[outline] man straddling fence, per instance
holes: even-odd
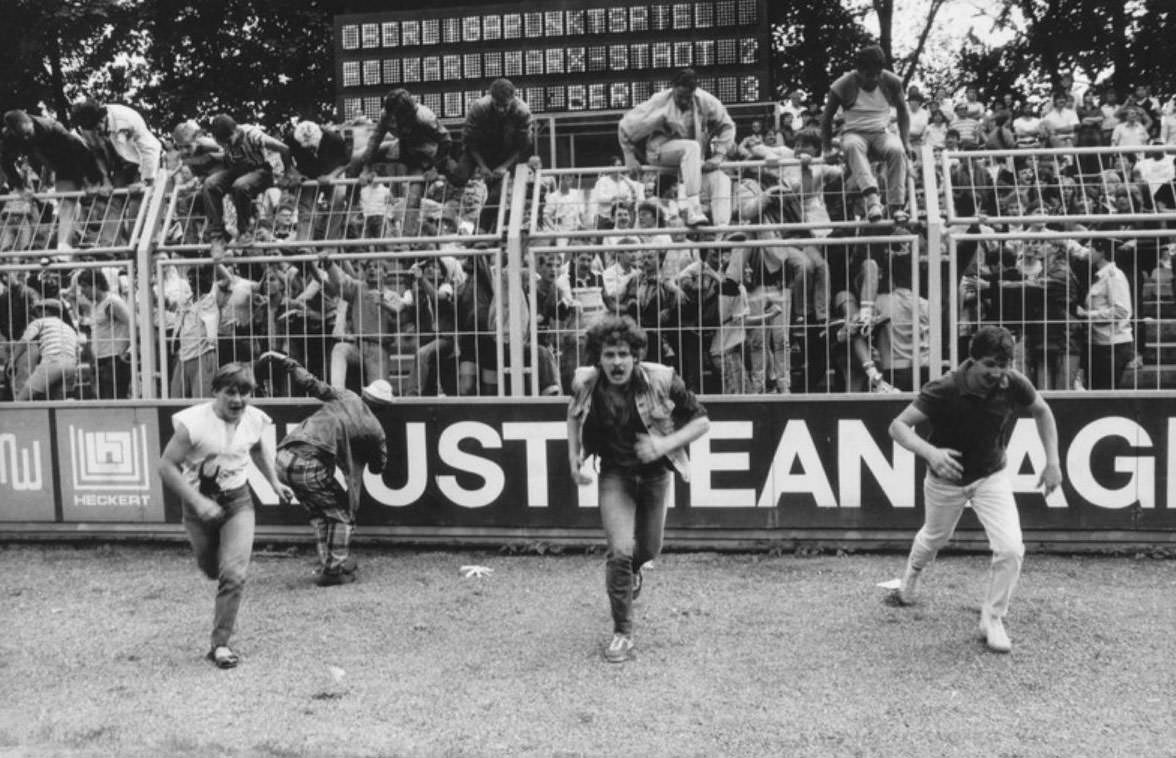
[[[695,226],[707,223],[700,198],[705,190],[711,205],[711,220],[715,225],[726,226],[731,218],[731,179],[718,167],[734,145],[735,126],[724,105],[713,95],[698,87],[697,76],[693,69],[684,69],[675,76],[670,88],[657,93],[625,114],[618,125],[619,143],[624,155],[624,163],[635,179],[641,171],[641,156],[651,165],[679,169],[686,196],[686,224]],[[639,151],[641,143],[645,143],[643,156]]]
[[[212,118],[211,135],[223,151],[223,168],[210,174],[203,182],[203,207],[210,220],[208,234],[215,252],[220,253],[228,240],[224,217],[223,201],[226,194],[230,196],[236,212],[237,241],[242,244],[249,241],[249,223],[253,215],[253,204],[256,197],[273,184],[273,167],[266,155],[267,149],[286,156],[290,149],[283,142],[268,136],[257,127],[238,125],[234,119],[224,113]]]

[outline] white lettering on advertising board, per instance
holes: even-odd
[[[43,474],[41,464],[41,442],[34,439],[30,447],[18,447],[16,435],[9,433],[0,434],[0,485],[8,485],[15,491],[41,490],[43,486]]]
[[[709,433],[690,445],[690,508],[775,508],[786,504],[791,496],[807,496],[820,508],[862,508],[864,471],[870,473],[891,508],[910,509],[916,503],[916,456],[887,438],[880,445],[863,419],[838,419],[831,460],[825,461],[806,420],[789,419],[776,440],[768,469],[752,488],[751,450],[763,443],[753,438],[753,421],[712,421]],[[436,461],[454,472],[432,474],[432,483],[444,497],[462,508],[484,508],[499,501],[509,480],[524,476],[526,505],[533,508],[551,507],[550,456],[567,454],[561,443],[566,439],[566,422],[503,422],[499,428],[482,421],[457,421],[439,429],[436,439]],[[1093,419],[1076,431],[1065,450],[1063,472],[1075,491],[1097,508],[1120,509],[1137,504],[1151,510],[1157,505],[1156,464],[1155,442],[1142,426],[1128,418],[1114,416]],[[418,503],[430,484],[429,428],[425,422],[408,422],[405,427],[407,458],[389,463],[404,473],[404,485],[390,488],[381,475],[363,472],[364,487],[375,501],[386,507],[405,507]],[[1036,484],[1046,464],[1046,452],[1031,418],[1016,422],[1007,448],[1008,470],[1014,492],[1041,494]],[[1113,487],[1098,480],[1092,470],[1096,445],[1112,439],[1124,440],[1141,454],[1114,456],[1113,471],[1130,476]],[[524,443],[517,471],[475,451],[504,450],[504,443]],[[262,503],[277,504],[277,497],[260,473],[251,469],[250,482]],[[1176,418],[1167,420],[1167,470],[1176,472],[1176,452],[1170,443],[1176,434]],[[578,487],[579,507],[597,507],[595,484]],[[1061,488],[1044,500],[1051,510],[1070,507]],[[1176,506],[1176,476],[1168,476],[1166,496],[1169,508]],[[713,450],[714,441],[742,442],[742,449]],[[720,487],[715,484],[714,474],[745,486]],[[585,472],[594,476],[594,461],[585,463]],[[836,490],[828,467],[836,463]]]

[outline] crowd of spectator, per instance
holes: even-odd
[[[168,391],[173,398],[205,396],[217,365],[278,349],[337,386],[358,387],[383,377],[403,396],[499,394],[509,353],[507,319],[522,319],[527,379],[540,394],[563,394],[584,357],[583,331],[605,311],[630,314],[650,332],[648,359],[675,365],[694,391],[723,394],[908,390],[928,375],[932,313],[926,295],[926,223],[918,163],[926,145],[935,151],[949,234],[1059,231],[1064,240],[964,240],[955,245],[960,313],[961,341],[981,323],[1004,323],[1020,337],[1022,364],[1042,388],[1115,387],[1146,346],[1139,311],[1171,266],[1169,238],[1132,236],[1140,229],[1165,229],[1173,207],[1174,103],[1162,103],[1141,85],[1121,100],[1113,90],[1079,92],[1066,83],[1049,102],[967,89],[957,104],[904,87],[870,47],[818,104],[799,91],[743,131],[689,70],[621,118],[614,162],[607,169],[538,171],[529,202],[531,236],[521,272],[509,271],[500,239],[508,176],[522,162],[537,170],[529,108],[504,78],[469,108],[458,145],[440,119],[402,88],[388,93],[379,122],[356,119],[344,125],[299,120],[271,133],[221,113],[204,125],[185,120],[160,140],[130,106],[83,100],[72,106],[69,130],[54,118],[13,110],[4,115],[0,165],[7,188],[0,223],[0,263],[26,264],[31,253],[42,265],[10,265],[0,288],[0,398],[129,397],[133,372],[132,306],[150,297],[165,344]],[[124,265],[144,193],[160,175],[170,177],[165,227],[156,241],[151,293],[140,293]],[[1042,153],[1041,148],[1138,147],[1139,151]],[[281,377],[262,375],[262,393],[290,394]],[[522,302],[511,301],[512,274],[521,278]],[[112,264],[78,268],[85,259]],[[1122,236],[1083,236],[1111,229]]]

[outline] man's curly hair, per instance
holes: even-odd
[[[648,343],[645,331],[630,317],[610,315],[605,317],[589,328],[586,334],[586,351],[591,365],[599,365],[604,346],[626,343],[637,360],[643,360]]]

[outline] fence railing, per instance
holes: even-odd
[[[1142,148],[1074,148],[1047,150],[924,152],[910,173],[906,204],[912,222],[867,223],[853,182],[840,165],[791,159],[724,163],[705,225],[685,226],[674,173],[649,166],[639,183],[614,167],[530,171],[522,166],[495,187],[455,187],[418,176],[290,184],[258,198],[223,259],[214,263],[206,236],[202,192],[162,174],[147,195],[116,192],[111,203],[76,193],[36,195],[30,206],[42,212],[32,224],[17,195],[4,198],[0,235],[5,289],[0,326],[10,356],[43,293],[18,299],[38,272],[116,268],[130,316],[132,382],[125,395],[138,398],[202,396],[210,370],[228,360],[251,360],[268,348],[287,351],[330,382],[347,387],[384,377],[404,396],[541,396],[568,392],[573,369],[585,363],[584,331],[605,312],[630,314],[651,333],[649,357],[675,365],[693,389],[706,394],[828,393],[915,390],[966,354],[966,337],[981,324],[1005,324],[1018,336],[1018,365],[1044,388],[1102,387],[1105,371],[1117,374],[1112,386],[1162,390],[1176,385],[1176,321],[1171,289],[1171,253],[1176,244],[1176,201],[1168,202],[1173,180],[1151,181],[1139,174]],[[1110,334],[1095,300],[1106,295],[1102,259],[1113,259],[1128,287],[1129,314],[1116,310]],[[56,235],[64,201],[76,203],[76,228],[59,248]],[[263,376],[261,392],[282,397],[290,392],[281,377]],[[86,309],[67,286],[63,306],[73,316]],[[105,397],[108,390],[100,385],[71,397]]]

